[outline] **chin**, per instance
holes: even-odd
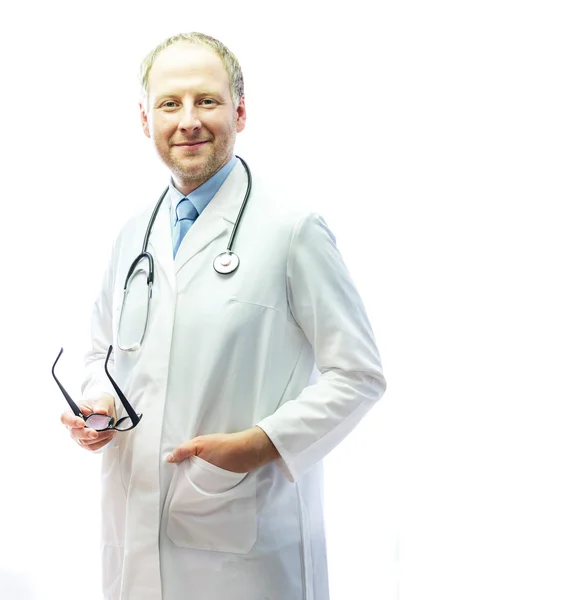
[[[174,164],[171,170],[179,173],[184,178],[188,180],[196,180],[208,177],[212,170],[212,161],[202,159],[198,157],[194,157],[191,159]]]

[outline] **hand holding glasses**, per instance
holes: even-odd
[[[132,407],[110,374],[107,367],[113,349],[111,345],[109,347],[105,362],[105,372],[128,415],[123,417],[116,422],[112,416],[93,413],[85,417],[78,406],[72,399],[55,375],[54,369],[63,352],[62,347],[52,367],[52,375],[74,414],[85,422],[85,427],[92,429],[98,432],[112,430],[119,431],[128,431],[136,427],[142,418],[142,414],[137,414]]]

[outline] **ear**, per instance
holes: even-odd
[[[239,105],[236,111],[237,113],[237,119],[236,128],[238,134],[245,129],[246,121],[246,115],[245,98],[243,95],[240,100]]]
[[[145,107],[147,104],[147,98],[139,102],[140,113],[141,125],[145,135],[149,138],[151,137],[149,128],[147,112]]]

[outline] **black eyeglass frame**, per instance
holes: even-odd
[[[136,413],[111,375],[108,370],[108,362],[114,346],[110,345],[106,356],[104,368],[107,376],[127,413],[127,416],[120,419],[115,423],[114,417],[110,417],[109,425],[103,429],[94,429],[97,431],[106,431],[110,430],[125,431],[129,431],[138,425],[143,415],[140,413]],[[86,417],[81,412],[77,404],[72,399],[56,376],[54,370],[63,352],[62,347],[52,367],[52,375],[74,414],[85,421],[87,427],[87,422],[89,418],[96,416],[101,417],[106,417],[109,415],[102,415],[94,413]],[[119,424],[130,418],[132,422],[131,426],[125,429],[118,429]]]

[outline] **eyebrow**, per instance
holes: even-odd
[[[213,96],[218,97],[222,99],[222,94],[217,91],[213,90],[205,90],[195,94],[195,97],[209,96]],[[155,97],[154,101],[157,102],[165,98],[171,98],[180,97],[183,95],[180,93],[167,92],[169,93],[164,93],[160,94],[156,97]]]

